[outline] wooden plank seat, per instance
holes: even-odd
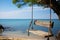
[[[52,28],[53,28],[53,26],[54,22],[51,22],[51,23],[48,21],[41,21],[35,20],[34,23],[36,25],[45,27]]]
[[[44,31],[38,30],[29,30],[29,32],[42,37],[48,37],[49,35],[49,37],[53,36],[51,33],[47,34],[49,33]]]

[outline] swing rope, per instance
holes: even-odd
[[[51,15],[52,15],[51,12],[51,0],[50,1],[50,24],[51,22],[51,18],[52,20]]]
[[[32,12],[31,10],[32,14],[31,13],[32,16],[31,17],[32,19],[29,26],[28,31],[28,37],[30,34],[29,33],[30,27],[33,29],[33,1],[32,2]],[[31,26],[32,26],[32,27],[31,27]]]
[[[50,27],[51,25],[51,20],[52,22],[51,14],[52,16],[51,11],[51,0],[50,1]],[[47,40],[49,40],[49,33],[51,29],[52,28],[48,28],[48,36]]]
[[[32,30],[33,28],[33,0],[32,1]]]

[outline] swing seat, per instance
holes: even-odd
[[[48,21],[43,21],[35,20],[34,23],[36,25],[45,27],[52,28],[53,28],[53,26],[54,22],[51,22],[51,23]]]
[[[54,35],[50,33],[48,34],[49,33],[44,31],[38,30],[29,30],[29,32],[34,34],[45,38],[49,36],[50,37]]]

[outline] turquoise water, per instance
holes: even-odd
[[[31,21],[30,19],[0,19],[0,24],[4,26],[5,27],[10,27],[4,31],[6,32],[7,31],[12,31],[10,32],[15,31],[19,31],[26,32],[26,31],[29,27],[29,25]],[[53,34],[57,34],[57,33],[60,29],[60,21],[56,19],[55,19],[51,21],[54,21],[54,26],[52,30],[53,32]],[[45,28],[40,26],[40,27],[36,25],[33,25],[34,29],[39,30],[48,31],[48,28]],[[47,19],[39,19],[42,21],[50,21]]]

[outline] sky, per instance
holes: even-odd
[[[31,19],[32,15],[32,7],[30,6],[24,6],[20,8],[19,8],[11,2],[13,1],[11,0],[0,0],[0,19]],[[33,18],[36,19],[49,19],[50,17],[50,8],[44,8],[40,6],[35,6],[37,5],[33,6]],[[56,16],[56,12],[55,14],[53,10],[51,10],[52,12],[51,11],[52,15],[52,19],[58,19],[57,14]]]

